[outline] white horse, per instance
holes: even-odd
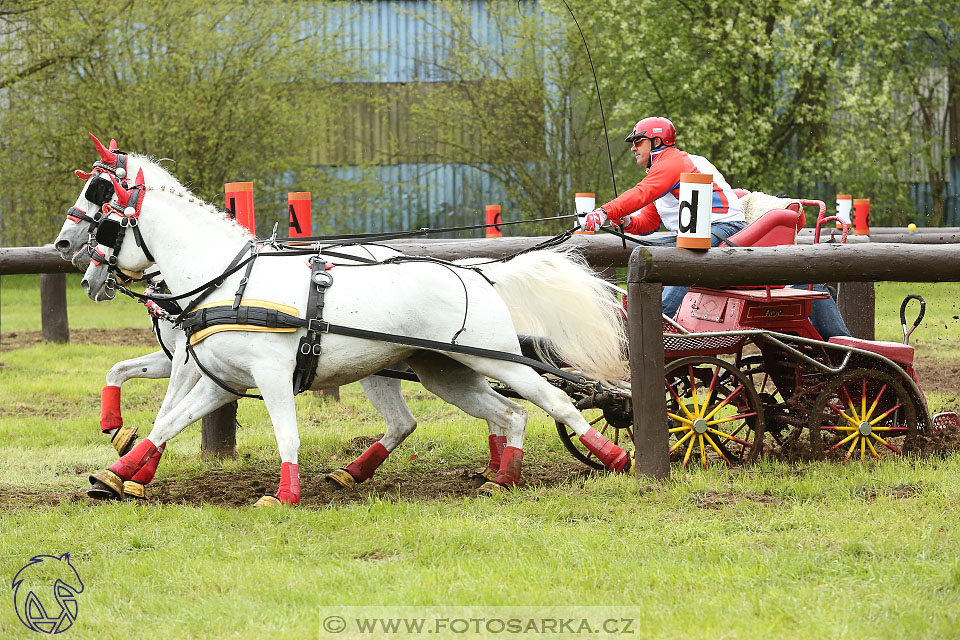
[[[509,262],[487,267],[484,273],[501,287],[515,287],[510,310],[485,277],[471,270],[422,262],[411,262],[333,269],[335,284],[328,289],[323,321],[392,335],[426,338],[448,344],[461,344],[520,355],[514,319],[522,329],[536,322],[553,341],[563,359],[596,380],[622,377],[623,331],[609,285],[570,257],[556,252],[533,252]],[[609,467],[622,471],[628,464],[628,455],[590,428],[564,394],[523,364],[436,346],[426,350],[393,342],[325,333],[313,388],[332,386],[360,379],[400,360],[408,360],[426,386],[469,388],[499,398],[502,423],[506,425],[506,443],[495,483],[486,483],[487,490],[516,485],[520,477],[525,417],[519,406],[492,393],[483,376],[496,377],[576,431],[589,449]],[[210,373],[236,389],[259,387],[273,421],[282,460],[281,483],[273,503],[296,503],[299,498],[297,457],[299,445],[291,381],[300,329],[293,333],[217,332],[196,345],[196,355]],[[139,211],[121,214],[136,219],[144,239],[173,292],[182,293],[217,278],[247,240],[241,228],[197,201],[168,190],[147,189]],[[235,397],[205,376],[157,418],[152,434],[110,468],[93,477],[113,488],[144,466],[164,443],[190,423]],[[306,314],[309,271],[302,257],[284,255],[258,259],[244,297],[293,308],[299,316]],[[356,480],[366,479],[390,451],[378,442],[343,471]],[[116,258],[119,267],[139,272],[150,262],[128,233]],[[85,276],[90,297],[97,298],[104,281],[93,264]],[[116,221],[131,194],[113,180],[119,207],[112,215]],[[221,290],[232,291],[238,286],[242,273],[225,277]]]
[[[132,448],[136,439],[136,428],[124,427],[120,405],[121,384],[132,378],[172,378],[159,416],[199,380],[200,373],[193,361],[185,361],[185,335],[170,323],[161,320],[154,323],[159,341],[169,347],[148,355],[116,363],[107,374],[107,384],[101,392],[101,429],[110,436],[115,447],[122,456]],[[102,189],[89,189],[98,175],[112,174],[120,179],[135,173],[141,180],[144,173],[151,176],[154,186],[176,190],[188,197],[192,196],[174,177],[147,157],[119,152],[115,139],[106,148],[93,134],[89,134],[100,158],[90,172],[75,171],[85,183],[56,240],[56,246],[63,258],[76,263],[88,261],[91,224],[103,201]],[[504,399],[486,387],[439,379],[423,381],[437,396],[446,397],[471,416],[485,420],[488,425],[489,458],[487,465],[475,474],[473,481],[477,486],[497,475],[505,442]],[[360,381],[363,390],[386,422],[386,433],[379,442],[387,451],[391,451],[418,425],[401,394],[400,380],[373,375]],[[122,496],[146,498],[145,486],[153,479],[160,458],[157,454],[130,480],[124,482]],[[387,246],[335,246],[337,255],[384,259],[396,255],[397,251]],[[339,486],[348,487],[364,478],[355,478],[348,473],[339,473],[327,477]],[[98,482],[88,492],[95,498],[116,497],[116,491],[106,491]],[[115,289],[100,289],[96,299],[113,298]],[[113,249],[99,246],[98,255],[105,258]],[[174,369],[173,360],[183,362]],[[172,359],[166,350],[174,351]]]
[[[101,431],[108,436],[120,455],[127,453],[135,444],[137,427],[124,426],[120,402],[122,385],[128,380],[136,378],[157,379],[172,378],[168,392],[172,391],[164,407],[170,406],[199,379],[200,373],[193,361],[185,362],[185,335],[168,321],[159,318],[152,321],[158,340],[165,348],[146,355],[118,362],[106,374],[106,383],[101,392]],[[78,266],[89,262],[90,234],[93,218],[100,210],[100,204],[87,199],[89,186],[98,175],[102,177],[109,173],[122,178],[139,175],[149,176],[152,184],[186,191],[179,182],[164,169],[143,155],[121,153],[115,140],[105,147],[91,132],[91,137],[99,159],[89,172],[78,170],[74,173],[85,183],[74,205],[70,209],[54,244],[62,258]],[[411,432],[417,425],[401,394],[399,380],[376,376],[359,381],[366,394],[387,424],[387,431],[393,433]],[[124,482],[123,496],[146,498],[145,486],[153,479],[160,459],[158,454],[130,480]],[[396,254],[395,250],[384,247],[341,247],[338,254],[386,258]],[[498,466],[499,452],[491,445],[491,462],[481,474],[492,477],[489,469]],[[493,415],[493,411],[481,405],[473,415],[484,418]],[[493,422],[488,424],[492,433],[497,432],[497,443],[505,439],[499,432],[497,423]],[[180,361],[174,375],[174,354]],[[112,298],[116,292],[111,289],[105,295]],[[102,493],[91,491],[95,497],[105,497]]]

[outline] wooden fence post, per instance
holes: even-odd
[[[69,343],[69,330],[66,297],[66,278],[64,273],[42,273],[40,279],[41,314],[42,336],[44,341],[59,343]]]
[[[236,435],[236,420],[238,405],[237,401],[233,401],[208,415],[202,419],[201,457],[207,459],[218,457],[235,457]]]
[[[873,282],[840,282],[838,289],[837,303],[844,320],[853,337],[869,340],[875,340],[875,290]]]
[[[636,475],[638,479],[645,477],[664,478],[669,475],[669,462],[668,439],[666,432],[666,407],[664,373],[664,354],[661,291],[660,283],[650,282],[628,282],[628,291],[630,360]]]

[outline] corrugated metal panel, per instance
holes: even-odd
[[[441,228],[479,224],[484,222],[484,207],[488,204],[502,204],[504,221],[511,219],[510,211],[515,209],[513,203],[508,201],[500,184],[483,171],[466,165],[417,163],[386,166],[372,169],[385,187],[383,196],[366,201],[362,208],[346,211],[330,211],[324,214],[322,204],[318,203],[317,214],[324,216],[331,230],[341,232],[374,233],[417,229],[422,227]],[[339,180],[359,181],[371,170],[357,167],[331,167],[323,170]],[[483,237],[483,229],[443,235],[455,237]]]
[[[373,174],[377,182],[385,187],[383,195],[356,212],[331,212],[331,229],[340,232],[374,232],[408,230],[426,226],[436,228],[483,223],[484,204],[502,204],[505,220],[509,220],[513,204],[507,201],[504,187],[481,170],[462,164],[408,163],[360,168],[353,166],[322,167],[324,171],[341,180],[360,180]],[[332,22],[345,48],[362,52],[371,74],[364,82],[386,84],[448,82],[455,79],[443,72],[438,64],[449,44],[442,34],[443,12],[433,3],[421,0],[396,1],[352,2],[335,5],[333,10],[341,18]],[[402,103],[390,107],[388,118],[361,108],[349,118],[355,130],[346,144],[372,145],[371,149],[355,150],[351,156],[360,160],[373,158],[371,150],[383,149],[391,135],[400,140],[413,140],[403,117]],[[484,0],[465,0],[456,6],[471,18],[471,35],[478,41],[497,47],[502,38],[499,27],[487,12],[489,3]],[[313,154],[315,162],[344,156],[342,151],[322,150]],[[525,15],[538,10],[534,0],[522,0],[521,5]],[[402,102],[406,95],[402,86],[386,90]],[[459,233],[459,237],[482,236],[484,231]]]

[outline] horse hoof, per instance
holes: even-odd
[[[354,477],[347,471],[341,468],[336,470],[325,476],[325,480],[330,483],[336,488],[351,489],[355,487],[357,483]]]
[[[137,438],[136,436],[137,428],[122,426],[117,429],[112,438],[111,442],[121,457],[127,454],[133,447]]]
[[[146,497],[145,486],[140,482],[130,480],[130,481],[123,481],[123,499],[131,499],[137,501],[145,501]]]
[[[488,481],[481,485],[478,491],[478,495],[493,495],[505,492],[510,488],[493,481]]]
[[[121,478],[115,473],[109,470],[100,470],[89,476],[89,480],[92,486],[86,491],[91,498],[102,500],[123,499],[124,484]]]
[[[621,469],[620,473],[634,475],[635,465],[635,450],[631,450],[628,454],[629,458],[627,464]]]
[[[254,505],[255,508],[270,507],[279,507],[284,505],[279,499],[272,495],[265,495],[258,499]]]
[[[487,467],[473,474],[470,480],[471,482],[472,488],[479,488],[489,481],[493,481],[496,475],[496,471]]]

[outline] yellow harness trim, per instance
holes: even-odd
[[[208,327],[193,334],[189,343],[194,346],[210,335],[224,331],[241,331],[290,333],[299,330],[295,327],[278,328],[241,324],[221,324]],[[295,307],[257,299],[246,299],[241,301],[240,306],[258,307],[271,309],[295,316],[299,316],[299,310]],[[194,309],[197,310],[211,307],[232,306],[233,301],[218,301],[199,305]]]

